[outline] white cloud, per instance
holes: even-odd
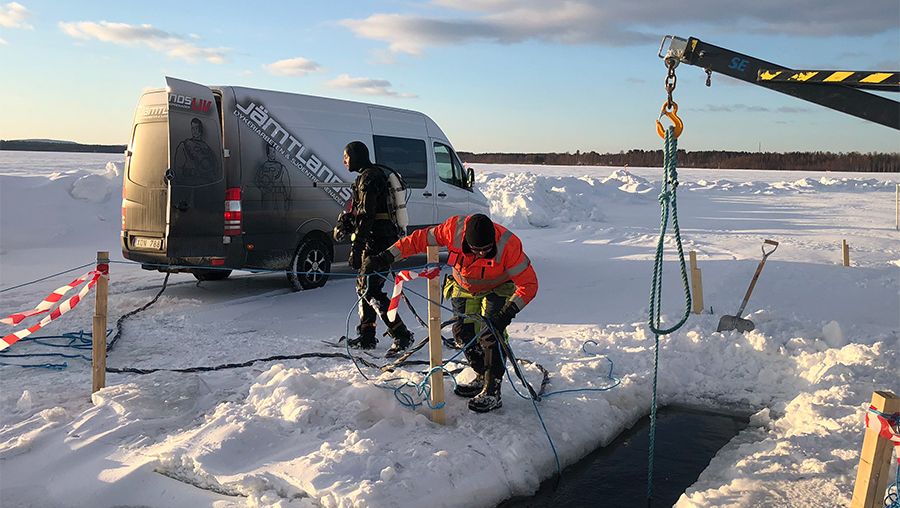
[[[25,19],[29,17],[31,14],[25,6],[16,2],[11,2],[4,5],[0,6],[0,26],[7,28],[17,28],[32,29],[33,27],[25,22]]]
[[[135,25],[101,21],[99,22],[60,22],[59,25],[63,32],[74,38],[90,40],[94,39],[115,44],[129,46],[144,46],[174,58],[178,58],[191,62],[201,59],[218,65],[226,62],[227,48],[209,48],[201,47],[191,42],[185,37],[156,28],[149,24]]]
[[[388,96],[408,98],[413,98],[418,97],[413,94],[403,93],[399,93],[391,89],[392,85],[389,81],[381,79],[375,79],[363,77],[352,77],[347,74],[341,74],[336,78],[328,82],[326,85],[332,88],[349,90],[366,95]]]
[[[1,38],[0,39],[0,45],[8,45],[8,42]]]
[[[685,24],[713,26],[735,32],[821,37],[840,35],[869,35],[897,29],[900,5],[896,0],[872,0],[860,4],[838,0],[797,0],[787,3],[782,0],[759,0],[742,4],[738,11],[732,3],[718,0],[685,0],[674,6],[630,0],[568,0],[561,2],[549,2],[545,0],[433,0],[431,4],[462,12],[458,17],[446,18],[387,13],[376,13],[364,19],[347,19],[340,22],[361,37],[387,42],[391,52],[419,55],[428,47],[452,45],[475,41],[482,41],[506,44],[535,40],[565,44],[594,44],[617,46],[658,42],[671,26]]]
[[[312,72],[316,72],[322,68],[318,63],[302,57],[294,57],[296,58],[284,59],[268,64],[262,66],[271,74],[279,76],[303,76]]]

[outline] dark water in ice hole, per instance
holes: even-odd
[[[556,479],[546,480],[534,496],[514,498],[501,503],[498,508],[549,507],[577,508],[582,507],[625,508],[646,506],[649,423],[649,414],[620,435],[606,447],[595,450],[578,462],[564,469],[558,489],[554,490]],[[658,409],[655,449],[653,507],[671,507],[689,486],[693,484],[719,450],[748,425],[749,418],[672,406]]]

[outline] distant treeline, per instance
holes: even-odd
[[[71,142],[31,140],[0,140],[0,150],[23,151],[75,152],[114,153],[123,154],[127,145],[101,145],[83,144]]]
[[[678,150],[678,163],[680,167],[723,169],[788,170],[863,172],[900,172],[900,154],[874,153],[791,152],[785,153],[718,151],[699,151],[689,152]],[[464,162],[506,164],[615,166],[662,167],[663,150],[645,150],[635,149],[615,154],[601,154],[594,151],[567,153],[484,153],[458,152]],[[123,154],[127,145],[95,145],[61,141],[39,140],[0,140],[0,150],[110,153]]]
[[[900,154],[870,153],[793,152],[785,153],[714,151],[699,151],[689,152],[678,150],[678,166],[683,167],[720,169],[794,170],[809,171],[880,172],[900,172]],[[663,150],[635,150],[613,154],[600,154],[596,152],[554,153],[478,153],[459,152],[460,158],[467,162],[507,164],[526,164],[612,166],[661,167],[663,160]]]

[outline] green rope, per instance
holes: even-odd
[[[691,297],[677,213],[677,138],[674,134],[674,127],[670,126],[666,132],[664,168],[665,173],[662,189],[659,196],[661,211],[660,233],[656,251],[652,282],[649,311],[649,326],[652,332],[657,335],[664,335],[672,333],[681,327],[687,320],[691,306]],[[680,268],[685,297],[685,308],[684,313],[680,320],[672,327],[665,329],[660,328],[660,322],[663,262],[665,237],[670,215],[669,208],[671,207],[671,220],[679,258]]]
[[[659,196],[661,211],[660,233],[656,251],[652,280],[648,324],[655,337],[653,384],[649,434],[647,504],[651,506],[652,494],[657,403],[657,391],[659,348],[659,337],[673,332],[680,328],[687,320],[692,304],[677,213],[677,138],[674,132],[674,126],[670,126],[666,131],[664,163],[664,177],[662,189]],[[665,329],[661,328],[660,318],[661,310],[663,262],[665,237],[670,215],[671,206],[671,220],[678,253],[683,287],[685,296],[685,308],[683,316],[674,326]]]

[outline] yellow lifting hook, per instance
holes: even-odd
[[[684,126],[682,120],[677,116],[678,106],[674,101],[667,101],[663,103],[660,115],[656,122],[657,132],[661,138],[665,139],[665,129],[660,121],[664,115],[669,118],[674,125],[674,134],[676,138],[679,137],[683,130]],[[667,109],[671,105],[671,110]]]

